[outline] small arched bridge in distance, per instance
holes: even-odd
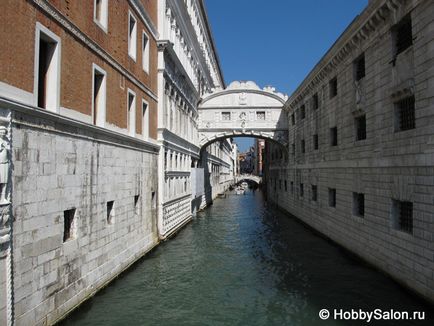
[[[243,82],[234,81],[225,90],[218,89],[204,96],[199,104],[198,110],[199,116],[199,138],[201,150],[205,148],[210,144],[218,140],[235,137],[252,137],[270,140],[279,144],[288,151],[288,128],[287,115],[283,109],[288,97],[281,93],[275,92],[275,88],[267,87],[260,89],[253,81]]]

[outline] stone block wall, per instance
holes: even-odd
[[[15,320],[17,325],[52,324],[115,277],[158,243],[157,220],[157,159],[158,149],[155,145],[90,126],[80,125],[73,121],[67,121],[62,117],[31,109],[15,108],[12,124],[13,199],[13,241]],[[75,209],[71,230],[71,238],[64,241],[65,211]],[[111,213],[107,211],[110,201],[114,201]]]

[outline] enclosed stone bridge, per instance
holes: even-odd
[[[249,181],[257,183],[258,185],[262,183],[262,177],[254,175],[248,174],[244,174],[237,176],[235,179],[236,182],[234,183],[238,183],[244,181]]]
[[[261,89],[252,81],[242,82],[234,81],[225,90],[218,89],[211,93],[204,96],[199,104],[199,137],[201,149],[217,140],[232,137],[252,137],[272,140],[282,145],[287,149],[288,133],[287,117],[283,109],[287,96],[281,93],[275,92],[275,88],[267,87]]]

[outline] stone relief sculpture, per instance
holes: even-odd
[[[0,205],[9,204],[6,191],[9,177],[9,141],[7,135],[7,128],[4,126],[0,126]]]

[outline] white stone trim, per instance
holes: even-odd
[[[92,124],[92,116],[87,115],[77,111],[76,110],[60,106],[60,114],[73,119],[80,121],[85,123]]]
[[[127,91],[127,125],[128,135],[134,137],[135,137],[136,129],[136,112],[137,100],[136,102],[137,97],[135,92],[128,88]],[[131,106],[132,106],[130,109],[129,100],[130,95],[133,95],[133,102]]]
[[[146,30],[142,30],[141,40],[142,44],[141,50],[142,54],[142,67],[143,71],[147,74],[149,74],[150,66],[150,40],[149,35],[144,31]],[[147,41],[145,49],[144,48],[144,36],[146,37]]]
[[[33,105],[35,100],[34,98],[34,94],[8,84],[1,81],[0,82],[0,96],[3,96],[22,103],[25,104],[29,105]]]
[[[38,88],[39,76],[38,72],[39,64],[39,46],[40,42],[41,34],[42,33],[53,42],[57,43],[55,51],[53,55],[53,61],[50,68],[49,77],[53,81],[50,84],[49,89],[46,93],[55,93],[55,97],[46,101],[50,102],[47,105],[46,110],[59,113],[60,101],[60,86],[61,78],[60,80],[61,68],[61,41],[60,37],[55,34],[39,22],[36,22],[35,33],[35,44],[34,67],[34,105],[37,106],[38,98]]]
[[[94,118],[95,112],[94,94],[95,88],[95,71],[96,71],[104,76],[101,86],[101,95],[100,93],[101,98],[98,99],[99,103],[98,104],[99,111],[97,116],[96,125],[101,127],[105,127],[106,117],[106,113],[107,91],[106,83],[107,79],[107,75],[106,71],[96,64],[94,62],[92,65],[92,103],[91,124],[96,119]]]
[[[137,30],[138,24],[137,19],[134,15],[131,10],[128,10],[128,32],[127,36],[128,44],[128,54],[131,59],[136,62],[137,56]],[[130,29],[131,19],[135,20],[134,21],[134,27],[130,38]]]
[[[99,21],[96,17],[96,1],[98,0],[94,0],[93,21],[94,19],[95,24],[101,28],[107,35],[108,31],[108,5],[108,0],[101,0],[102,2],[102,15],[103,13],[101,20],[103,21]]]

